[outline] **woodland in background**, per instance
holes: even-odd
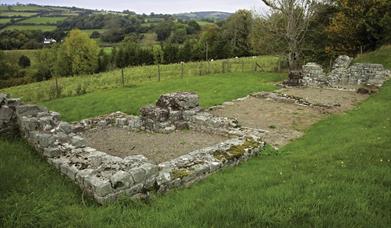
[[[184,62],[268,54],[287,56],[287,42],[282,35],[286,22],[281,14],[275,13],[267,16],[263,15],[258,15],[246,10],[239,10],[227,20],[209,24],[201,27],[196,21],[182,21],[168,15],[157,26],[149,27],[141,26],[142,15],[125,16],[115,15],[82,15],[64,21],[58,25],[59,29],[53,32],[27,31],[5,31],[0,33],[0,49],[31,49],[42,48],[42,38],[49,36],[64,41],[38,51],[35,57],[35,63],[31,64],[27,56],[22,56],[18,59],[8,58],[5,53],[0,52],[0,87],[6,87],[36,81],[46,80],[54,76],[74,76],[82,74],[90,74],[130,66]],[[311,19],[302,49],[303,62],[310,61],[316,61],[328,66],[331,60],[342,53],[354,56],[362,52],[373,50],[385,44],[391,43],[391,0],[330,0],[318,4],[314,15]],[[151,45],[139,45],[145,31],[152,31],[156,33],[158,43]],[[119,43],[111,52],[107,52],[100,48],[93,38],[98,38],[107,43]],[[103,33],[93,32],[90,36],[73,28],[88,29],[107,28]]]

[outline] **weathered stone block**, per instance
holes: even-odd
[[[114,175],[111,176],[110,181],[113,189],[123,189],[128,188],[134,184],[134,182],[132,176],[131,177],[130,173],[120,170],[121,171],[117,171]]]
[[[70,124],[66,122],[60,122],[58,125],[57,129],[61,132],[66,133],[64,134],[68,134],[72,132],[72,128],[71,124]]]
[[[73,136],[71,139],[71,144],[77,148],[84,147],[85,147],[86,143],[84,139],[85,138],[83,138],[79,136]]]
[[[146,119],[152,120],[160,122],[167,121],[169,116],[169,112],[167,109],[163,109],[158,107],[151,106],[147,106],[140,109],[141,116],[143,120]]]
[[[177,92],[179,93],[175,93],[165,94],[161,95],[159,99],[156,104],[156,106],[166,109],[177,110],[186,110],[194,108],[199,106],[199,97],[198,95],[194,93],[184,92]]]
[[[86,187],[91,189],[94,194],[95,195],[103,197],[111,193],[113,193],[113,188],[112,190],[111,184],[109,180],[103,179],[100,178],[95,175],[90,175],[85,178],[85,183]]]
[[[13,117],[14,111],[9,107],[5,105],[3,105],[2,107],[1,105],[0,112],[0,121],[4,122],[8,122],[11,121],[12,117]]]
[[[135,168],[129,171],[132,176],[135,183],[143,183],[146,178],[146,172],[143,168],[139,167]]]
[[[16,113],[19,118],[23,116],[35,116],[40,112],[48,112],[48,110],[46,108],[35,105],[21,105],[16,107]]]
[[[62,152],[60,148],[56,147],[53,147],[49,148],[44,148],[43,151],[43,155],[46,157],[52,158],[55,157],[60,157],[62,154]]]

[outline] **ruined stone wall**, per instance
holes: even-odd
[[[323,68],[319,65],[314,63],[309,63],[303,66],[303,72],[304,76],[303,80],[303,84],[307,86],[318,86],[338,87],[359,85],[364,84],[373,85],[379,87],[391,76],[391,72],[387,70],[380,64],[358,63],[351,65],[353,59],[347,56],[339,56],[336,60],[334,64],[330,73],[326,74],[323,72]]]
[[[0,113],[1,120],[0,131],[7,135],[19,134],[45,159],[62,173],[76,183],[82,190],[90,195],[99,203],[104,204],[124,195],[132,197],[144,196],[151,191],[165,191],[171,188],[187,185],[205,177],[211,173],[228,165],[234,165],[256,154],[263,148],[264,144],[261,140],[262,132],[252,129],[240,128],[228,120],[208,115],[200,111],[197,94],[180,93],[163,95],[154,107],[143,109],[145,112],[141,117],[129,115],[119,112],[78,122],[72,124],[62,121],[59,113],[49,111],[45,108],[35,105],[25,105],[20,103],[19,99],[12,99],[0,93],[1,102]],[[85,141],[79,133],[92,128],[106,127],[113,126],[138,131],[168,132],[173,130],[166,127],[182,128],[184,126],[191,128],[199,128],[206,131],[213,132],[218,129],[217,133],[229,134],[234,138],[213,146],[191,152],[176,159],[159,164],[155,164],[142,155],[137,155],[120,158],[86,146]]]

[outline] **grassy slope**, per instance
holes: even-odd
[[[386,45],[375,51],[363,54],[364,55],[359,55],[355,60],[354,62],[367,63],[379,63],[383,64],[386,68],[391,69],[391,45]]]
[[[309,130],[304,137],[276,152],[268,150],[262,155],[247,162],[236,168],[228,168],[189,188],[170,192],[162,197],[153,198],[148,204],[136,203],[126,200],[101,208],[90,201],[82,202],[82,194],[75,185],[62,177],[22,142],[9,142],[0,139],[1,156],[0,163],[0,176],[4,177],[0,186],[0,218],[5,226],[48,226],[52,225],[63,226],[130,226],[137,227],[154,226],[158,227],[225,226],[237,227],[262,226],[293,226],[308,227],[312,226],[343,227],[389,227],[391,220],[390,214],[391,208],[391,118],[389,114],[391,110],[391,81],[388,81],[380,93],[349,113],[331,117],[317,124]]]
[[[137,114],[140,107],[146,104],[154,103],[161,94],[176,91],[190,91],[197,92],[201,97],[201,105],[205,107],[213,105],[220,104],[225,101],[245,96],[252,92],[264,90],[269,91],[275,89],[275,86],[266,82],[283,80],[284,74],[268,73],[231,73],[229,74],[221,74],[198,77],[191,77],[166,81],[146,83],[142,85],[94,92],[82,96],[70,97],[44,102],[43,105],[62,114],[63,118],[69,121],[78,120],[116,111],[123,111],[128,113]]]

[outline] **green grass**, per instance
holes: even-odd
[[[276,88],[271,82],[276,82],[284,79],[284,75],[273,73],[232,73],[230,74],[224,74],[199,77],[191,77],[183,79],[176,79],[159,82],[153,82],[131,87],[99,91],[80,96],[69,97],[42,103],[45,106],[52,110],[60,112],[65,120],[72,121],[83,119],[117,111],[122,111],[131,114],[138,114],[139,108],[147,104],[151,104],[155,102],[161,94],[169,92],[182,91],[188,91],[197,92],[200,96],[202,106],[205,107],[223,103],[225,101],[245,96],[251,92],[262,91],[270,91]]]
[[[30,60],[31,62],[31,66],[35,66],[35,65],[37,61],[36,54],[41,50],[5,50],[4,53],[7,57],[8,58],[13,60],[11,61],[18,61],[21,56],[23,55],[27,56]]]
[[[25,20],[20,21],[18,24],[22,24],[26,23],[31,24],[57,24],[57,23],[62,21],[66,19],[66,17],[32,17],[34,18],[29,18]]]
[[[10,25],[12,26],[8,26],[2,30],[35,30],[48,31],[52,31],[56,29],[56,26],[44,25]]]
[[[11,10],[18,11],[46,11],[50,10],[49,8],[41,6],[31,5],[16,5],[11,7]]]
[[[11,20],[11,18],[0,18],[0,24],[5,24],[10,22]]]
[[[0,16],[9,17],[28,17],[32,16],[37,15],[37,13],[31,12],[14,12],[10,11],[6,12],[0,11]]]
[[[74,77],[58,78],[58,85],[62,88],[61,97],[68,97],[78,95],[77,91],[81,88],[89,93],[105,89],[117,88],[122,86],[121,70],[115,70],[93,75],[87,75]],[[28,102],[37,102],[49,100],[54,98],[55,80],[47,81],[14,87],[0,90],[14,96],[19,97]],[[142,85],[142,84],[157,80],[157,66],[141,66],[137,67],[124,68],[124,81],[126,86]],[[231,59],[231,72],[250,72],[254,70],[254,63],[257,62],[264,67],[265,71],[273,71],[277,64],[279,58],[271,56],[262,56],[255,58],[251,58]],[[208,67],[207,62],[190,62],[184,64],[184,78],[196,76],[199,77],[200,69],[203,75],[207,73]],[[161,65],[161,80],[163,81],[181,78],[181,64],[169,64],[167,65]],[[222,60],[210,62],[210,73],[222,73]],[[243,70],[241,62],[245,62]]]
[[[363,54],[364,55],[359,55],[355,60],[354,62],[363,63],[376,63],[383,64],[386,68],[391,69],[391,45],[386,45],[375,51]]]
[[[146,204],[125,199],[107,206],[99,206],[83,197],[77,186],[61,176],[35,153],[32,149],[21,141],[12,141],[0,140],[0,175],[2,179],[0,187],[0,219],[3,227],[15,227],[19,226],[32,227],[44,226],[77,227],[250,227],[391,227],[391,140],[391,81],[388,81],[379,93],[349,113],[333,116],[316,124],[306,132],[305,136],[278,151],[268,149],[260,156],[250,160],[237,167],[229,168],[211,176],[187,189],[172,191],[162,196],[154,197]],[[223,96],[237,87],[217,91],[219,96]]]

